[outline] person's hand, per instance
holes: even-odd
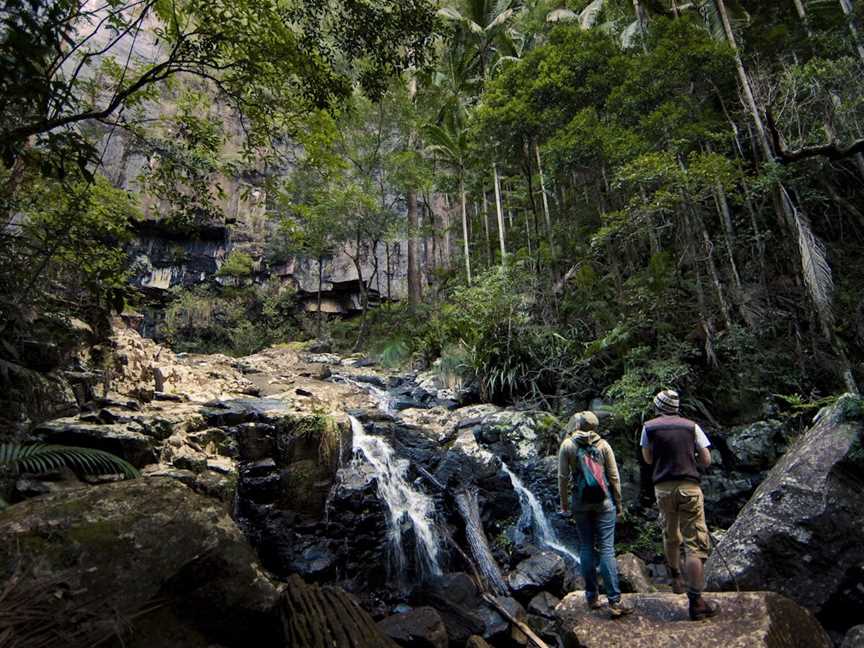
[[[625,514],[623,508],[618,508],[616,511],[616,521],[620,522],[624,520]]]

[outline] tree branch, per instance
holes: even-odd
[[[777,161],[782,164],[788,164],[815,157],[824,157],[834,161],[844,160],[864,152],[864,139],[859,139],[846,146],[842,146],[836,142],[820,145],[811,146],[793,150],[786,149],[782,142],[782,138],[771,111],[769,109],[766,113],[766,123],[772,140],[772,144],[776,153]]]

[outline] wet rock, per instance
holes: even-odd
[[[75,604],[104,606],[106,600],[120,617],[151,608],[153,599],[163,602],[154,612],[135,617],[134,635],[173,648],[190,644],[162,642],[153,638],[193,633],[222,646],[274,645],[279,633],[271,611],[278,595],[275,587],[260,573],[252,550],[220,504],[196,494],[178,482],[163,478],[145,478],[45,495],[8,508],[0,518],[0,573],[7,578],[18,561],[38,566],[39,571],[67,583],[66,594]]]
[[[366,384],[370,384],[380,389],[387,389],[387,384],[385,380],[378,376],[372,375],[353,375],[352,378],[354,381]],[[354,366],[359,366],[355,364]]]
[[[543,591],[533,597],[528,605],[528,612],[543,617],[551,619],[555,617],[554,612],[556,606],[560,603],[560,599],[546,591]]]
[[[856,583],[864,590],[864,544],[852,540],[864,537],[864,507],[860,505],[864,482],[864,401],[846,395],[834,406],[821,411],[813,427],[805,433],[773,469],[725,535],[707,565],[708,587],[727,590],[767,588],[785,595],[816,613],[826,627],[845,631],[856,619],[850,618],[846,610],[864,605],[864,599]]]
[[[647,593],[657,591],[652,582],[645,562],[631,553],[620,554],[616,559],[618,568],[621,591],[627,593]]]
[[[859,625],[850,629],[845,636],[840,648],[864,648],[864,625]]]
[[[488,642],[480,636],[476,635],[471,635],[465,644],[466,648],[492,648]]]
[[[524,598],[529,598],[543,590],[560,591],[563,585],[566,568],[564,560],[557,554],[551,551],[543,551],[520,562],[515,569],[508,574],[507,579],[508,584],[512,591]]]
[[[508,645],[523,646],[528,645],[528,638],[516,625],[511,623],[496,607],[490,607],[485,637],[495,645],[500,645],[504,642]],[[512,618],[524,623],[528,616],[523,606],[515,599],[511,597],[496,596],[495,600],[498,606],[507,612]]]
[[[436,608],[445,624],[450,641],[456,645],[466,642],[471,635],[485,635],[487,626],[482,614],[488,614],[473,580],[468,574],[457,572],[443,575],[419,586],[411,595],[411,601],[418,605],[426,605]]]
[[[727,435],[725,440],[728,448],[734,457],[736,467],[741,470],[752,471],[769,470],[785,452],[789,445],[790,437],[784,424],[777,420],[767,420],[736,428]]]
[[[336,563],[336,556],[326,545],[320,544],[316,544],[306,548],[295,557],[291,564],[292,570],[307,578],[314,580],[321,580],[335,576],[334,570]]]
[[[489,446],[501,446],[497,453],[519,460],[531,460],[544,456],[553,449],[557,451],[558,443],[557,437],[560,424],[555,417],[546,412],[538,411],[525,411],[503,410],[485,417],[476,434],[478,441]]]
[[[577,592],[566,596],[555,610],[566,645],[594,648],[626,647],[631,648],[677,648],[684,645],[706,648],[736,646],[752,648],[831,648],[830,639],[811,613],[778,593],[754,592],[709,594],[707,598],[720,604],[720,615],[694,624],[689,618],[687,597],[670,594],[623,594],[624,604],[634,607],[634,614],[613,621],[606,610],[591,611],[585,604],[584,593]]]
[[[245,461],[256,461],[275,455],[275,427],[268,425],[254,422],[241,424],[236,427],[236,438],[238,443],[240,458]]]
[[[448,648],[449,642],[446,628],[440,614],[432,607],[425,606],[413,609],[409,611],[391,616],[377,623],[379,629],[401,646],[408,648]]]

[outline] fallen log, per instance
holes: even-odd
[[[306,584],[298,575],[291,575],[279,603],[284,636],[288,647],[319,648],[398,648],[397,644],[381,632],[369,614],[363,610],[349,594],[338,588]]]

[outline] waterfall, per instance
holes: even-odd
[[[383,438],[367,434],[363,425],[357,418],[350,416],[353,435],[354,462],[365,461],[373,468],[379,495],[388,508],[388,551],[391,573],[397,580],[402,581],[407,572],[407,563],[402,538],[404,523],[409,523],[414,532],[416,565],[421,578],[442,573],[439,563],[440,540],[432,519],[436,509],[431,497],[415,489],[405,478],[409,464],[408,460],[396,457],[394,450]]]
[[[476,491],[466,491],[462,490],[455,495],[455,500],[458,508],[465,521],[466,529],[466,534],[471,552],[480,572],[493,592],[504,596],[508,595],[509,590],[504,581],[500,568],[491,553],[480,519],[479,508]]]
[[[509,468],[503,461],[502,469],[508,476],[520,500],[521,513],[517,524],[518,528],[532,528],[536,542],[565,556],[577,564],[579,563],[578,555],[562,544],[544,512],[542,506],[536,497]]]

